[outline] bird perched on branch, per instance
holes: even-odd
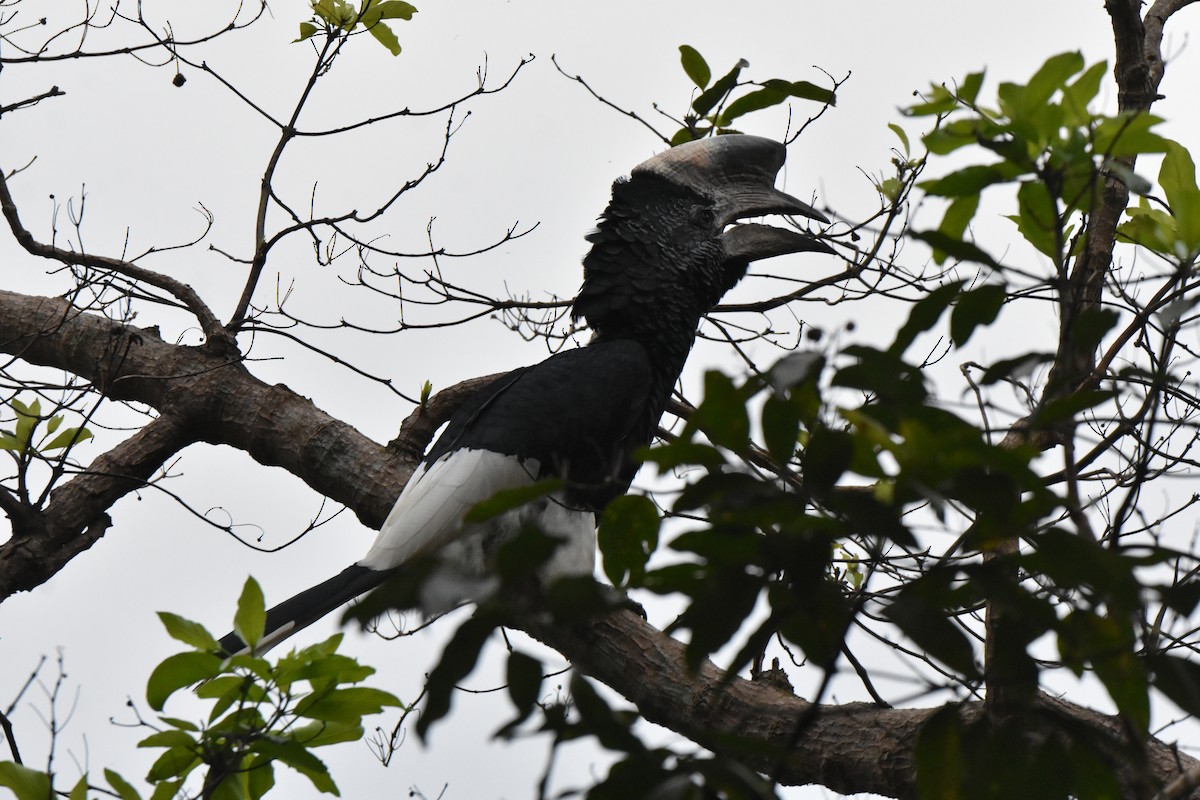
[[[499,546],[531,522],[563,542],[539,571],[543,580],[593,572],[596,516],[610,501],[626,492],[638,468],[632,453],[650,443],[691,348],[699,322],[744,275],[751,261],[802,251],[834,252],[812,234],[760,224],[735,224],[738,220],[772,214],[799,215],[828,222],[816,209],[773,187],[787,154],[783,144],[747,135],[728,135],[677,146],[642,163],[613,185],[611,201],[588,239],[592,246],[584,261],[584,282],[571,310],[574,319],[584,318],[594,334],[589,344],[503,375],[476,394],[453,416],[400,495],[368,554],[339,574],[269,610],[264,637],[254,649],[260,653],[379,584],[417,556],[438,552],[449,606],[470,598],[471,591],[485,591],[490,561]],[[464,523],[465,512],[500,491],[528,486],[549,477],[563,480],[552,494],[478,524]],[[245,643],[233,632],[220,641],[227,653],[244,651]]]

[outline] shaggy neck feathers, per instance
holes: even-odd
[[[584,259],[584,282],[573,308],[573,318],[586,318],[598,341],[629,339],[641,343],[673,384],[690,350],[699,320],[737,280],[723,274],[724,248],[714,221],[712,198],[656,175],[639,175],[630,180],[614,183],[612,200],[589,239],[593,246]]]

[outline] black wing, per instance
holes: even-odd
[[[464,449],[486,450],[537,462],[537,477],[563,477],[568,482],[567,502],[596,510],[626,491],[637,469],[631,458],[633,451],[650,441],[662,411],[651,404],[652,373],[649,357],[642,346],[632,341],[614,340],[556,354],[541,363],[506,374],[466,403],[455,415],[423,461],[427,465],[452,452]]]

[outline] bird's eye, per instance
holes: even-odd
[[[690,220],[692,225],[699,229],[709,229],[715,224],[715,215],[712,209],[705,207],[697,207],[692,210]]]

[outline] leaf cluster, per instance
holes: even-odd
[[[65,417],[59,413],[48,418],[42,415],[40,401],[36,399],[27,405],[14,397],[8,404],[15,417],[15,427],[11,429],[0,429],[0,449],[6,450],[17,456],[36,455],[71,447],[94,437],[86,427],[77,426],[60,429]],[[39,430],[44,423],[44,433]]]
[[[357,6],[350,0],[311,0],[312,17],[310,21],[300,23],[300,32],[297,41],[303,41],[322,34],[331,39],[349,35],[360,28],[366,31],[394,56],[399,55],[402,49],[398,39],[386,20],[400,20],[409,21],[417,11],[416,7],[403,0],[361,0],[361,4]]]
[[[979,99],[985,73],[971,73],[952,86],[934,85],[921,102],[904,109],[909,117],[935,117],[938,125],[921,140],[932,155],[946,155],[968,147],[979,147],[995,160],[971,164],[920,184],[927,194],[950,201],[938,228],[913,234],[931,246],[938,264],[952,257],[1000,269],[996,259],[969,241],[965,234],[977,211],[983,191],[993,186],[1016,185],[1018,212],[1009,216],[1022,238],[1061,268],[1069,254],[1082,218],[1095,209],[1104,176],[1116,176],[1136,191],[1149,185],[1124,164],[1140,154],[1171,152],[1171,143],[1152,129],[1162,120],[1147,113],[1105,115],[1090,110],[1108,67],[1103,61],[1087,67],[1078,51],[1051,56],[1026,83],[1004,82],[998,86],[996,108],[984,106]],[[1165,226],[1151,214],[1126,234],[1163,245]],[[1177,153],[1171,157],[1171,175],[1182,175],[1186,168]],[[1191,197],[1182,180],[1174,183],[1173,194],[1180,200]],[[1183,242],[1196,242],[1193,222],[1182,225],[1192,237]],[[1194,169],[1190,189],[1195,192]]]
[[[391,693],[359,685],[376,671],[336,652],[343,635],[289,653],[274,661],[248,654],[227,656],[216,640],[202,625],[166,611],[158,614],[168,634],[191,649],[169,656],[154,668],[147,682],[146,701],[158,713],[157,724],[142,723],[156,730],[137,746],[161,750],[145,778],[153,787],[149,800],[166,800],[178,796],[192,774],[201,774],[201,796],[221,800],[258,800],[275,785],[275,766],[284,765],[305,776],[319,792],[338,795],[338,789],[325,764],[312,752],[317,748],[363,738],[362,717],[402,704]],[[245,583],[234,619],[234,630],[253,647],[261,640],[265,618],[262,592],[252,578]],[[0,785],[11,789],[19,800],[43,800],[50,795],[51,775],[7,762],[0,764]],[[104,770],[109,789],[91,787],[85,774],[68,795],[72,800],[85,800],[90,789],[126,800],[141,800],[143,795],[117,772]],[[195,721],[162,714],[171,696],[193,685],[196,696],[212,705],[206,718]]]
[[[836,104],[835,92],[807,81],[792,81],[776,78],[759,82],[742,80],[741,74],[751,65],[744,59],[739,59],[729,71],[714,81],[711,68],[703,57],[694,47],[685,44],[679,47],[682,68],[699,93],[692,100],[689,111],[684,117],[684,125],[671,137],[670,144],[675,145],[709,136],[739,132],[734,128],[735,121],[747,114],[779,105],[793,98],[811,101],[831,106]]]

